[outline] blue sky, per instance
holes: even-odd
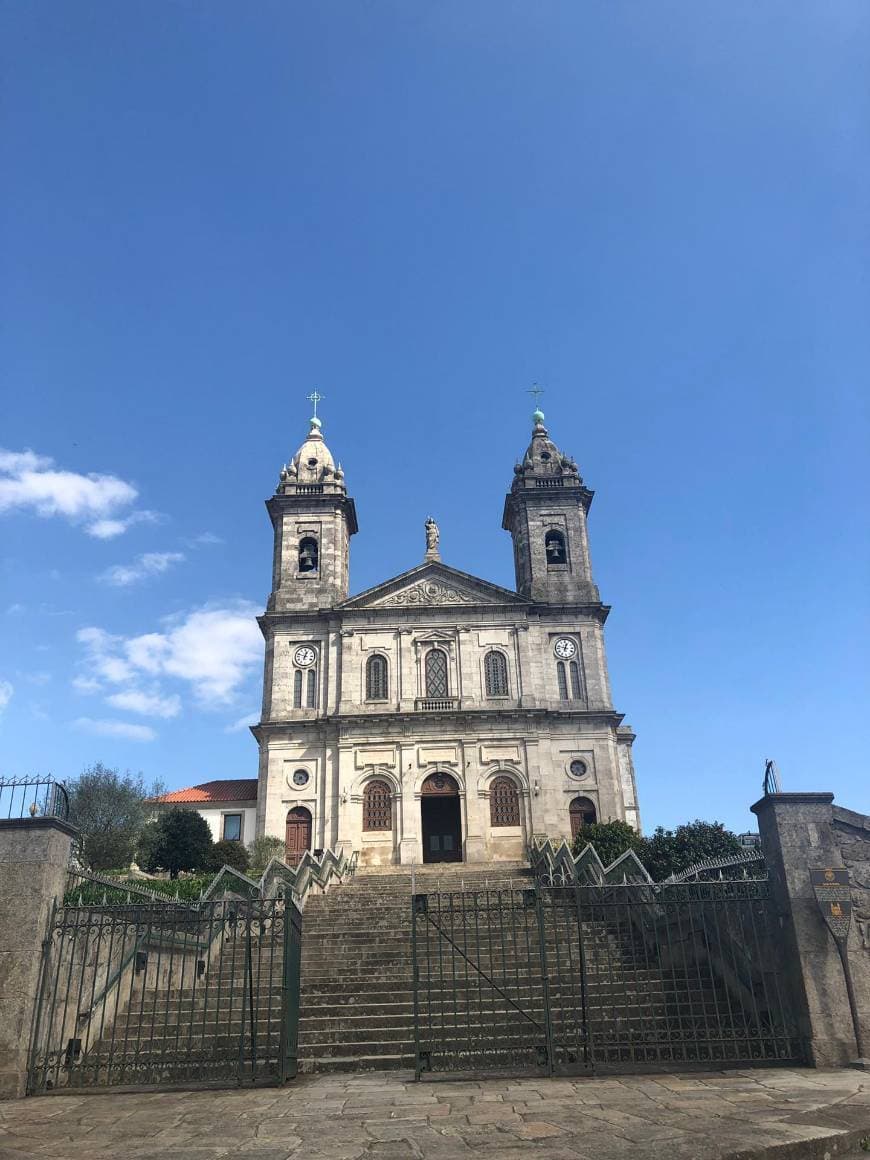
[[[437,515],[446,562],[512,587],[511,546],[499,520],[514,461],[529,441],[532,381],[542,383],[549,430],[597,492],[591,515],[593,566],[610,614],[608,644],[615,703],[637,731],[636,764],[645,826],[713,816],[745,829],[767,755],[777,759],[785,789],[833,790],[841,804],[870,811],[868,680],[868,209],[870,202],[870,6],[858,2],[670,3],[478,0],[285,3],[6,3],[0,9],[5,94],[0,112],[2,377],[0,481],[0,763],[4,772],[70,775],[97,759],[178,785],[256,773],[256,745],[244,726],[260,704],[260,643],[252,619],[269,590],[271,534],[263,503],[307,429],[308,392],[320,389],[326,441],[344,466],[361,522],[352,550],[351,585],[356,592],[420,562],[425,515]]]

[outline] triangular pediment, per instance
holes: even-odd
[[[529,603],[516,593],[438,562],[431,561],[423,564],[353,597],[343,603],[342,608],[400,608],[518,604]]]

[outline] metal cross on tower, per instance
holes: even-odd
[[[536,381],[530,390],[526,392],[534,396],[536,408],[538,407],[539,396],[545,393],[544,389],[540,388]]]
[[[312,393],[307,396],[307,400],[312,402],[313,406],[313,413],[315,418],[317,418],[317,404],[325,398],[325,397],[315,389]]]

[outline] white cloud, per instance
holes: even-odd
[[[30,510],[43,517],[61,516],[74,523],[87,522],[89,530],[99,527],[105,534],[107,522],[123,522],[118,513],[130,507],[139,494],[132,484],[111,474],[92,473],[84,474],[57,468],[51,458],[38,455],[31,451],[15,452],[0,449],[0,513],[18,510]],[[117,530],[109,529],[109,534],[120,534]]]
[[[149,726],[111,720],[82,717],[75,720],[73,724],[76,728],[99,736],[116,737],[137,741],[153,741],[158,734]]]
[[[50,683],[52,679],[52,674],[47,671],[35,671],[25,675],[25,679],[32,684],[41,686]]]
[[[146,674],[153,678],[175,678],[188,683],[199,703],[205,707],[215,707],[232,702],[242,684],[262,661],[263,641],[255,618],[258,610],[253,604],[241,602],[229,607],[204,607],[171,619],[165,630],[132,637],[114,636],[97,627],[81,629],[76,636],[87,651],[85,679],[98,679],[109,684],[126,684]]]
[[[130,527],[141,522],[156,523],[160,522],[162,517],[158,513],[147,510],[134,511],[128,516],[122,519],[116,518],[106,518],[98,520],[86,526],[86,532],[93,537],[106,540],[113,538],[124,533]]]
[[[13,694],[14,690],[13,685],[9,682],[4,680],[0,680],[0,713],[4,710],[8,704]]]
[[[166,572],[171,566],[184,560],[184,554],[177,552],[149,552],[140,556],[130,564],[112,566],[99,576],[98,579],[113,586],[128,586]]]
[[[211,532],[204,532],[186,541],[189,547],[195,547],[220,545],[225,542],[223,538]]]
[[[71,683],[73,688],[78,692],[84,694],[90,694],[100,692],[103,687],[100,681],[92,677],[76,676]]]
[[[260,719],[260,715],[258,711],[252,711],[247,713],[231,724],[226,726],[223,731],[228,734],[245,731],[252,725],[257,724]]]
[[[24,604],[16,602],[8,606],[5,614],[14,616],[23,614],[26,610],[26,606]]]
[[[154,716],[164,718],[174,718],[180,713],[181,703],[179,695],[162,696],[156,693],[148,693],[138,690],[130,690],[110,695],[106,702],[116,708],[140,714],[146,716]]]

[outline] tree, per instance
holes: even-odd
[[[248,848],[250,855],[249,875],[257,878],[261,876],[272,857],[283,858],[285,853],[285,843],[280,838],[266,835],[262,835],[252,841]]]
[[[574,840],[573,851],[575,855],[580,853],[587,843],[591,843],[606,868],[618,857],[629,849],[640,851],[644,840],[631,826],[622,821],[611,821],[606,823],[594,823],[581,826]]]
[[[98,762],[83,771],[68,787],[70,802],[70,820],[82,833],[83,857],[88,866],[95,870],[126,868],[133,857],[138,837],[147,817],[146,791],[141,775],[123,774]]]
[[[695,863],[710,858],[728,857],[742,852],[742,847],[736,835],[726,829],[722,823],[697,820],[679,826],[674,830],[666,830],[659,826],[650,837],[645,838],[639,856],[654,880],[659,882],[670,875],[680,873]]]
[[[250,860],[249,852],[240,841],[225,839],[215,842],[210,851],[208,859],[209,863],[208,868],[217,873],[225,864],[226,865],[243,873],[247,872]]]
[[[175,808],[164,813],[147,829],[144,853],[149,860],[143,864],[146,870],[166,869],[174,880],[181,870],[194,870],[207,869],[213,842],[209,826],[199,813],[194,810]]]

